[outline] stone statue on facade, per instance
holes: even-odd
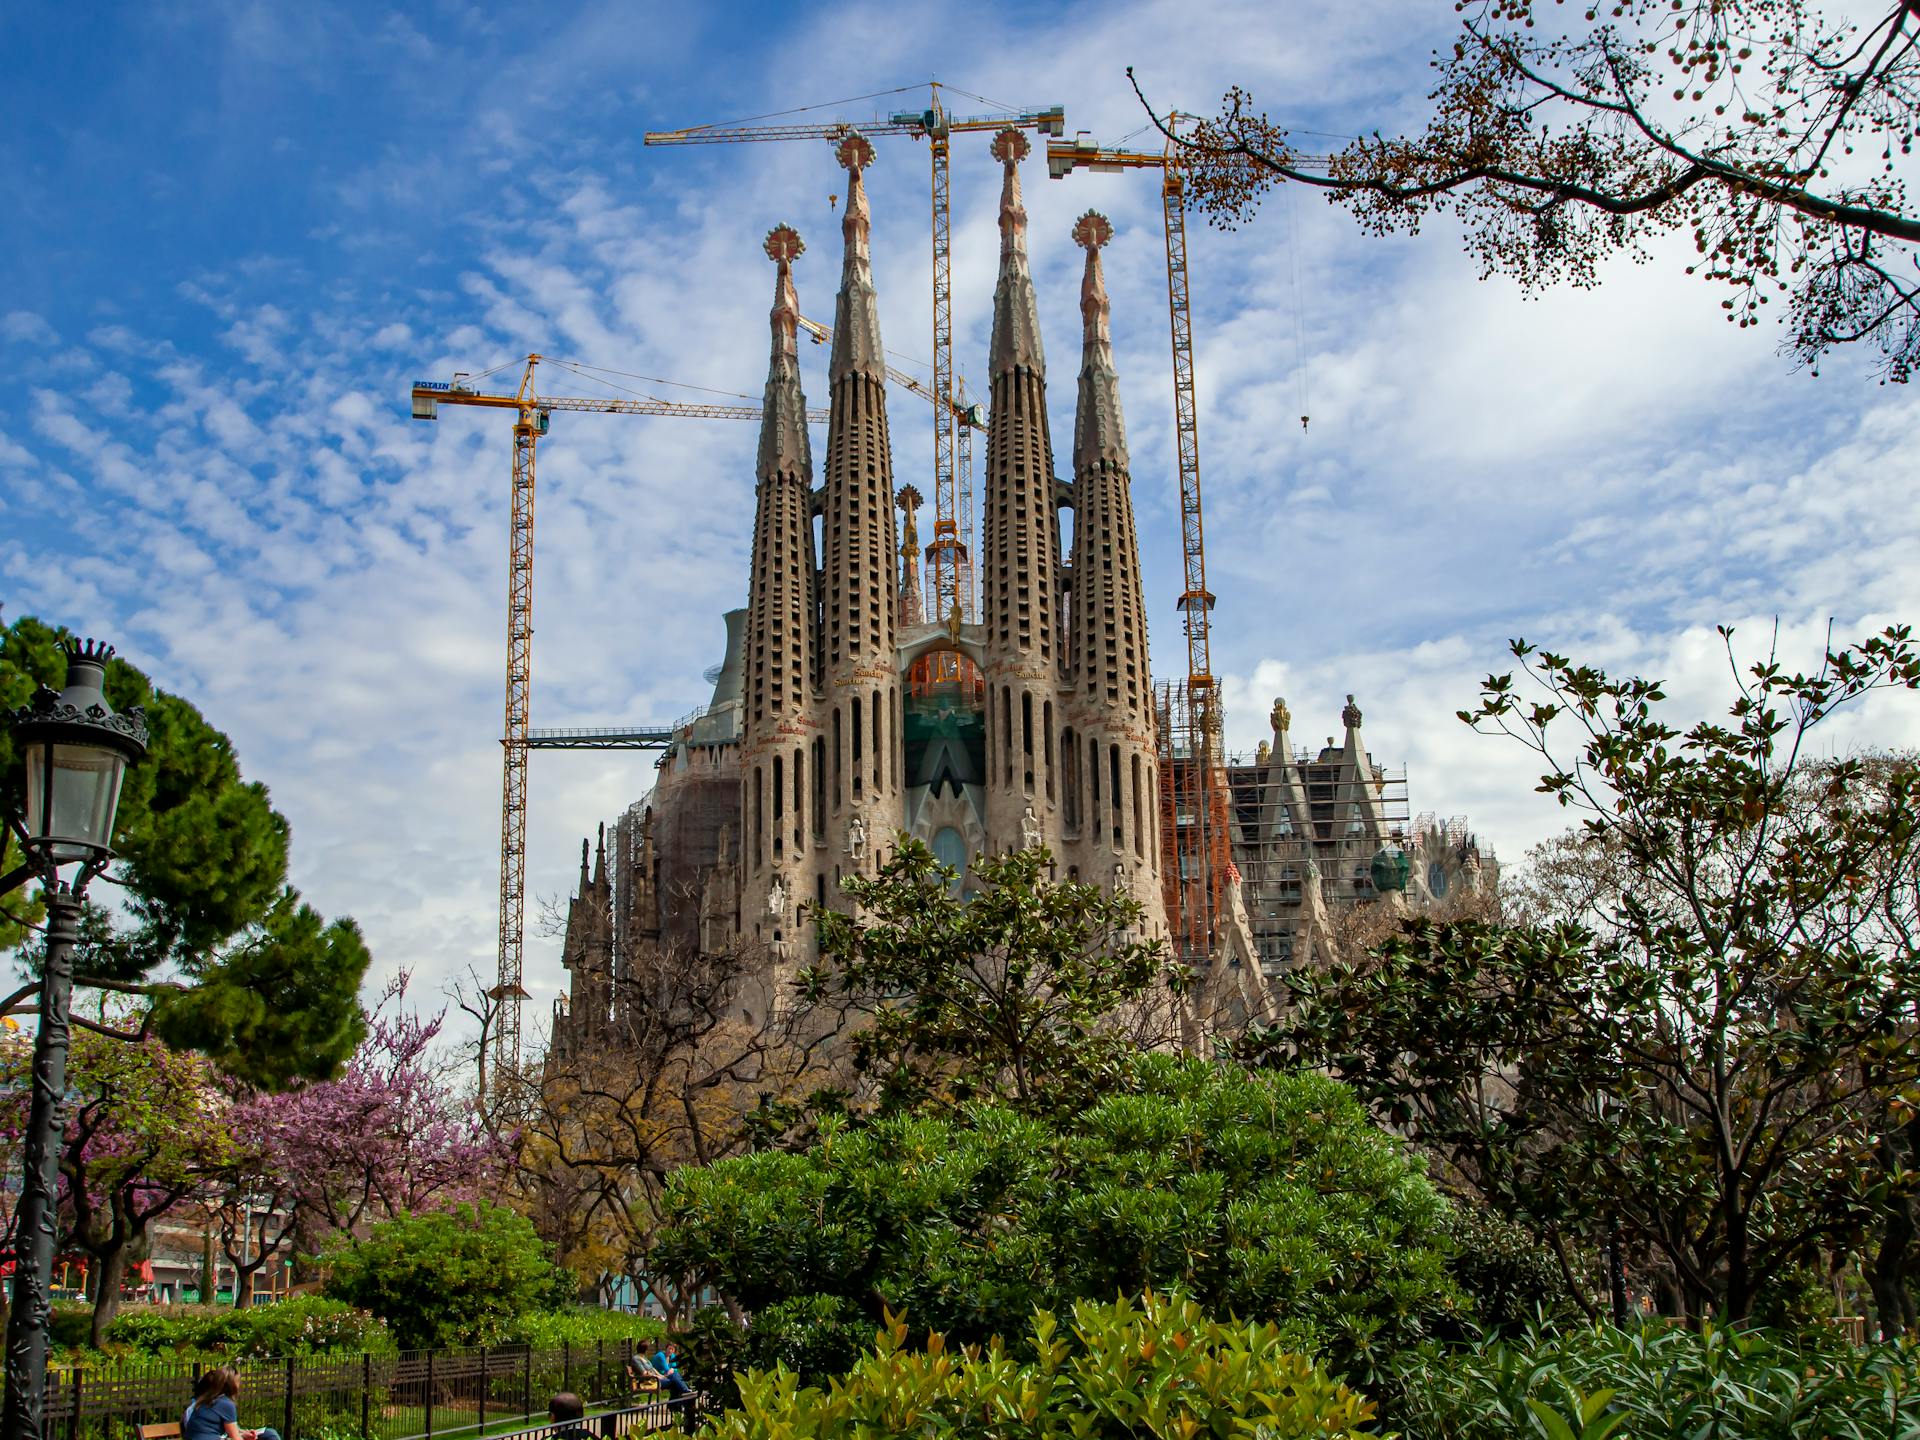
[[[847,846],[849,856],[857,868],[863,866],[866,857],[868,841],[867,828],[863,817],[855,816],[849,826]]]
[[[1027,803],[1020,821],[1021,826],[1022,848],[1029,850],[1042,844],[1042,828],[1031,803]]]
[[[788,908],[788,896],[782,878],[776,875],[773,879],[768,892],[767,907],[769,917],[777,922],[785,919]]]

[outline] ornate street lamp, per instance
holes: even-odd
[[[112,647],[90,641],[67,643],[67,687],[57,694],[44,686],[10,720],[26,769],[25,825],[10,822],[26,853],[25,865],[0,881],[0,891],[37,875],[48,903],[47,945],[32,1069],[30,1110],[24,1148],[24,1171],[17,1210],[12,1302],[8,1318],[5,1398],[0,1434],[6,1440],[38,1440],[44,1433],[44,1392],[50,1321],[49,1292],[55,1243],[59,1110],[65,1096],[73,954],[85,888],[109,861],[117,806],[126,767],[146,754],[145,716],[137,706],[117,715],[107,704],[102,686]],[[69,881],[61,870],[76,866]]]

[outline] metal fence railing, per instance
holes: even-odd
[[[472,1440],[546,1425],[548,1400],[557,1391],[574,1391],[594,1410],[610,1411],[588,1427],[607,1435],[692,1426],[693,1405],[669,1406],[664,1395],[636,1394],[631,1367],[635,1342],[626,1340],[542,1348],[519,1346],[239,1361],[241,1424],[248,1428],[274,1427],[285,1440],[429,1440],[430,1436]],[[179,1422],[202,1364],[136,1361],[54,1367],[48,1373],[45,1440],[132,1440],[134,1425]]]

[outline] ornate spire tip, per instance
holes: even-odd
[[[1111,222],[1103,214],[1089,209],[1076,222],[1071,233],[1074,241],[1089,251],[1098,251],[1111,241],[1114,231]]]
[[[1019,129],[1008,127],[998,132],[992,141],[991,150],[994,159],[1004,164],[1018,164],[1030,153],[1031,145],[1024,133]]]
[[[781,224],[776,226],[767,233],[764,244],[766,255],[777,264],[789,264],[805,252],[805,245],[797,231],[791,225]]]
[[[875,152],[869,140],[857,132],[850,132],[837,143],[836,154],[842,167],[855,174],[873,165],[875,157]]]

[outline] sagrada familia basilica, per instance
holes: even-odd
[[[974,857],[1045,844],[1059,878],[1094,883],[1138,900],[1147,934],[1166,935],[1165,887],[1179,883],[1167,827],[1176,823],[1156,721],[1130,468],[1101,256],[1114,231],[1099,213],[1082,215],[1070,236],[1085,252],[1071,482],[1057,479],[1020,167],[1029,142],[1010,129],[992,143],[1002,170],[977,623],[919,613],[913,543],[898,532],[884,357],[869,247],[868,141],[850,134],[837,151],[848,174],[827,399],[830,418],[817,481],[798,362],[797,232],[781,225],[766,237],[774,295],[745,606],[725,615],[725,651],[707,708],[674,736],[650,795],[625,810],[583,860],[562,949],[571,988],[554,1009],[554,1051],[584,1046],[620,1003],[618,978],[643,952],[750,952],[764,957],[768,995],[814,955],[810,910],[843,904],[841,881],[872,870],[903,832],[925,843],[967,887]],[[1231,885],[1206,953],[1188,956],[1216,1010],[1251,1018],[1285,1004],[1285,974],[1330,949],[1338,914],[1371,901],[1424,907],[1491,881],[1491,866],[1461,822],[1409,821],[1403,779],[1376,765],[1361,740],[1362,712],[1349,696],[1340,739],[1297,751],[1286,706],[1276,700],[1259,755],[1226,764]],[[1072,508],[1071,549],[1063,549],[1060,510]]]

